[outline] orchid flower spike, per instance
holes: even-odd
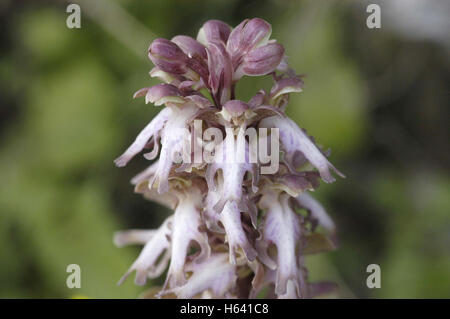
[[[143,157],[153,163],[132,179],[135,191],[147,199],[156,202],[174,211],[159,228],[150,230],[140,229],[118,232],[114,238],[115,245],[142,244],[144,249],[119,282],[135,273],[135,284],[145,285],[148,278],[157,278],[167,271],[164,286],[156,293],[156,297],[172,295],[181,298],[256,298],[265,290],[265,297],[284,298],[310,298],[334,288],[333,284],[309,283],[305,260],[307,255],[335,249],[336,226],[321,204],[309,194],[319,186],[320,179],[327,183],[335,182],[335,175],[344,177],[327,158],[327,153],[321,150],[310,136],[285,114],[291,93],[300,93],[303,89],[303,79],[289,67],[283,46],[271,38],[272,28],[268,22],[258,18],[244,20],[234,28],[216,19],[204,23],[196,38],[179,34],[171,39],[156,39],[149,45],[148,56],[154,66],[149,76],[159,78],[163,83],[138,90],[133,97],[144,97],[146,104],[150,103],[163,108],[138,135],[135,140],[115,162],[117,166],[123,167],[134,157],[144,151]],[[267,76],[275,81],[270,91],[260,90],[247,102],[236,96],[235,87],[243,76]],[[272,159],[277,161],[274,170],[263,170]]]

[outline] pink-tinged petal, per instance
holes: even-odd
[[[318,222],[318,224],[328,231],[334,233],[336,229],[335,225],[333,221],[329,216],[323,206],[309,194],[306,191],[297,196],[296,200],[298,201],[299,205],[310,212],[312,218],[316,219]]]
[[[135,281],[137,285],[144,285],[148,277],[153,278],[159,277],[167,266],[168,261],[168,257],[170,254],[170,244],[167,238],[170,234],[169,224],[171,223],[172,217],[171,215],[153,235],[145,245],[137,260],[133,264],[124,276],[120,279],[119,284],[121,284],[132,272],[136,270],[136,276]]]
[[[235,286],[237,278],[236,271],[236,267],[228,262],[228,255],[223,253],[215,253],[209,258],[200,263],[191,262],[186,265],[186,270],[192,272],[192,274],[185,285],[172,288],[162,293],[164,294],[171,293],[175,293],[178,298],[187,299],[191,298],[205,291],[210,291],[213,298],[224,298]]]
[[[330,174],[330,169],[335,171],[335,173],[344,178],[345,176],[336,169],[327,159],[324,155],[304,132],[303,130],[299,128],[295,122],[286,117],[282,118],[283,117],[273,116],[275,117],[266,118],[261,121],[259,126],[267,128],[279,128],[280,139],[287,154],[288,161],[292,161],[293,155],[298,151],[315,167],[317,168],[323,180],[328,183],[335,181],[335,178]]]
[[[202,224],[200,210],[203,207],[201,190],[194,188],[188,190],[185,198],[180,198],[180,202],[175,210],[171,240],[172,242],[172,252],[170,265],[167,277],[167,281],[170,287],[180,286],[186,283],[185,272],[185,265],[189,250],[191,247],[191,242],[197,243],[201,251],[200,255],[195,259],[199,262],[209,257],[210,253],[210,247],[208,242],[208,238],[205,232],[199,232]]]
[[[213,42],[220,43],[226,43],[230,34],[231,28],[225,23],[221,21],[217,20],[210,20],[205,22],[199,32],[197,36],[197,41],[206,46]]]
[[[284,48],[280,44],[276,43],[271,43],[264,46],[255,49],[246,54],[244,57],[242,65],[242,73],[246,75],[255,76],[268,74],[274,71],[281,61],[284,53]],[[237,71],[238,75],[240,73]]]
[[[220,219],[225,229],[230,252],[229,253],[229,259],[232,264],[236,264],[236,252],[240,247],[244,252],[247,260],[252,261],[256,258],[256,251],[251,245],[243,228],[241,220],[241,213],[236,202],[227,202],[224,207],[220,215]]]
[[[156,135],[164,126],[167,121],[168,121],[172,114],[172,110],[169,108],[164,108],[139,134],[136,139],[130,147],[118,158],[114,162],[118,167],[122,167],[126,165],[135,155],[142,151],[152,137]]]

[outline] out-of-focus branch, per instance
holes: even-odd
[[[81,11],[89,16],[91,20],[99,24],[104,29],[120,42],[136,54],[140,58],[146,58],[145,52],[149,44],[156,36],[153,32],[122,8],[116,1],[108,0],[78,0],[77,3],[81,6]]]

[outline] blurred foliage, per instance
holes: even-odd
[[[406,40],[389,28],[370,30],[365,27],[365,8],[356,2],[314,1],[172,1],[116,1],[152,34],[165,37],[181,34],[193,35],[206,19],[219,18],[234,26],[244,18],[258,16],[272,23],[274,37],[284,44],[292,65],[298,72],[306,75],[304,92],[292,98],[287,112],[322,145],[333,150],[331,160],[347,175],[347,179],[320,188],[316,195],[322,200],[339,227],[340,248],[335,252],[308,258],[311,279],[332,279],[340,284],[340,297],[424,298],[429,297],[450,297],[450,205],[448,95],[448,53],[439,44]],[[82,29],[72,30],[65,27],[65,3],[57,1],[4,1],[0,6],[0,124],[0,174],[2,181],[0,196],[0,297],[44,297],[135,298],[145,290],[129,279],[122,287],[115,284],[137,256],[139,248],[116,249],[112,243],[112,232],[124,228],[155,228],[167,213],[164,209],[133,194],[129,179],[147,164],[141,157],[123,169],[114,168],[112,161],[134,138],[137,133],[157,112],[157,108],[130,98],[135,90],[156,83],[147,76],[151,66],[144,50],[139,57],[107,29],[108,9],[94,17],[82,11]],[[382,273],[382,289],[371,290],[366,287],[366,266],[373,263],[380,264]],[[80,264],[82,272],[82,288],[71,290],[66,287],[66,266],[73,263]],[[268,82],[263,79],[255,81],[247,79],[238,87],[239,98],[247,99]],[[145,48],[152,39],[135,46]],[[128,21],[112,21],[120,26]]]

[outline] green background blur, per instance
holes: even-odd
[[[92,298],[135,298],[147,288],[135,286],[131,277],[119,288],[116,283],[138,255],[140,247],[117,248],[112,245],[113,231],[130,228],[155,228],[163,221],[168,211],[134,194],[129,180],[148,164],[140,155],[125,168],[114,168],[113,161],[134,139],[137,134],[160,109],[131,98],[136,89],[157,83],[147,75],[152,66],[145,51],[154,37],[170,38],[177,34],[195,35],[203,22],[211,18],[221,19],[234,26],[246,17],[262,17],[273,25],[273,36],[283,44],[296,72],[307,74],[304,92],[292,97],[287,112],[322,145],[332,149],[331,161],[348,177],[330,185],[322,185],[316,193],[338,225],[340,246],[336,251],[308,259],[311,280],[330,279],[340,283],[339,296],[349,298],[450,298],[450,257],[449,54],[448,24],[441,18],[450,16],[448,1],[428,1],[429,5],[399,10],[392,3],[382,1],[382,29],[366,28],[366,1],[266,1],[232,0],[72,1],[81,5],[81,29],[67,29],[66,3],[62,1],[14,1],[0,0],[0,298],[66,298],[81,296]],[[238,98],[247,99],[267,82],[248,78],[238,86]],[[81,289],[68,289],[66,267],[73,262],[81,267]],[[379,264],[381,268],[381,289],[367,289],[368,264]]]

